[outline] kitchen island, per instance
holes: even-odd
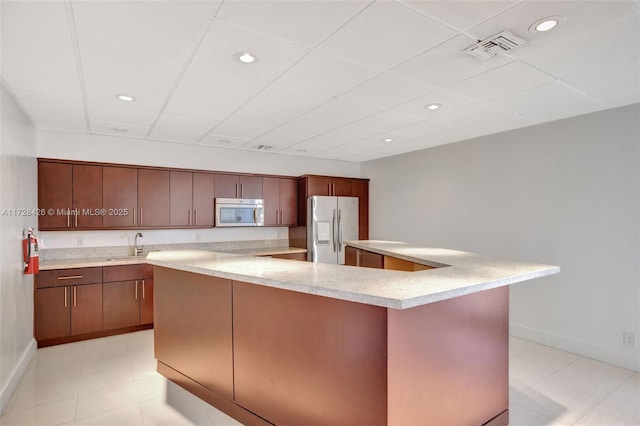
[[[412,247],[402,243],[375,241],[353,241],[346,245],[434,268],[412,272],[304,262],[200,251],[151,252],[146,261],[154,266],[155,292],[155,351],[159,372],[245,424],[339,425],[508,424],[508,285],[559,272],[558,266],[496,260],[460,251]]]

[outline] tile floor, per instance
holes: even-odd
[[[146,426],[153,425],[206,425],[225,426],[239,423],[175,385],[156,373],[153,355],[153,330],[145,331],[40,349],[0,419],[1,426],[64,425]],[[616,367],[521,339],[512,337],[510,341],[510,424],[515,426],[572,425],[598,426],[613,425],[640,425],[640,373]]]

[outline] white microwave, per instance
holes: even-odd
[[[224,198],[215,198],[215,227],[235,227],[258,226],[264,226],[264,199],[246,199]]]

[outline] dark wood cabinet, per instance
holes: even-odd
[[[380,269],[384,268],[384,256],[379,254],[347,246],[345,249],[345,264],[349,266],[358,266],[363,267],[376,268]]]
[[[170,172],[164,170],[138,169],[138,227],[163,227],[170,226]]]
[[[89,333],[103,330],[102,283],[96,284],[71,286],[69,289],[71,301],[70,300],[71,310],[71,335],[76,335]]]
[[[38,340],[43,340],[69,336],[71,322],[69,296],[69,290],[67,286],[62,287],[57,287],[38,289],[34,290],[34,307],[35,315],[34,319],[35,337]]]
[[[200,227],[212,227],[214,224],[214,209],[215,187],[215,177],[213,173],[202,173],[194,172],[193,175],[193,225]]]
[[[38,165],[38,208],[46,211],[46,215],[40,215],[38,219],[40,229],[68,228],[71,224],[70,219],[70,211],[72,207],[72,187],[73,183],[72,176],[72,164],[41,162]]]
[[[171,226],[188,227],[196,226],[201,227],[209,227],[214,225],[214,213],[215,181],[214,174],[210,173],[198,173],[175,171],[171,171],[170,199],[171,211]]]
[[[265,226],[295,226],[297,223],[297,181],[294,179],[267,177],[263,177],[263,192],[265,207]]]
[[[215,174],[215,198],[247,198],[256,199],[263,198],[263,178],[260,176],[249,176],[226,174]]]
[[[103,216],[98,212],[103,206],[103,167],[96,165],[83,165],[75,164],[73,167],[73,184],[72,193],[74,217],[73,217],[75,228],[98,228],[103,226]]]
[[[112,266],[103,268],[103,320],[105,329],[116,329],[153,323],[153,274],[151,265],[123,265],[121,266]]]
[[[103,227],[108,228],[134,227],[138,225],[137,209],[138,207],[138,170],[134,168],[103,166],[103,208],[107,212],[103,217]]]
[[[369,185],[367,180],[359,179],[352,179],[351,196],[358,197],[359,201],[358,203],[359,209],[359,240],[369,240]]]

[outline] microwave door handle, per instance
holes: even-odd
[[[339,237],[338,244],[338,252],[341,252],[343,243],[343,224],[341,216],[341,209],[339,209],[338,212],[338,233]]]

